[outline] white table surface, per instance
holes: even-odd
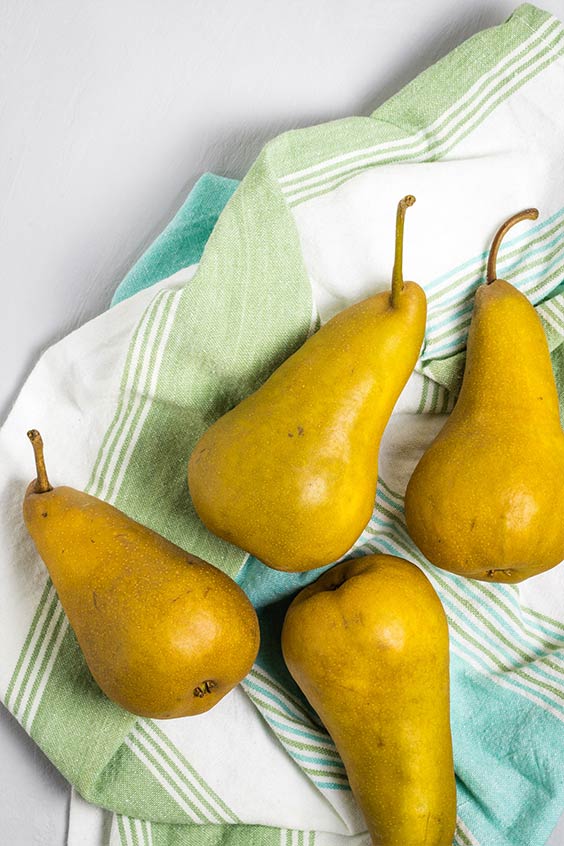
[[[242,178],[266,140],[285,130],[354,114],[366,115],[416,75],[475,32],[505,20],[518,0],[298,0],[267,2],[263,0],[104,0],[100,2],[0,0],[0,250],[4,307],[0,312],[0,423],[41,350],[105,309],[118,282],[179,206],[198,177],[205,171]],[[64,846],[69,786],[3,707],[0,712],[0,841],[8,846]],[[538,0],[544,8],[564,19],[564,0]],[[564,818],[548,843],[564,846]]]

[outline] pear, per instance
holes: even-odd
[[[344,764],[353,793],[365,817],[374,844],[381,846],[451,846],[456,822],[456,796],[449,709],[449,649],[447,621],[440,600],[425,575],[415,565],[390,555],[370,555],[339,563],[298,594],[289,607],[282,629],[282,650],[288,669],[331,735]]]
[[[477,289],[468,340],[465,370],[458,401],[445,425],[419,461],[408,484],[405,499],[406,522],[411,537],[433,565],[469,578],[498,582],[519,582],[553,567],[564,559],[564,435],[560,422],[558,397],[546,338],[539,318],[526,296],[505,280],[495,278],[498,246],[507,230],[521,219],[537,219],[537,209],[528,209],[513,216],[497,232],[490,251],[486,283]]]
[[[35,429],[28,433],[35,451],[37,479],[28,486],[22,507],[26,526],[49,573],[94,679],[109,698],[133,714],[162,719],[201,714],[215,705],[249,672],[258,651],[259,633],[257,615],[243,591],[225,573],[178,547],[100,499],[70,487],[51,487],[46,473],[41,436]]]
[[[404,215],[416,199],[409,195],[399,202],[396,224],[396,251],[391,294],[385,291],[349,307],[331,319],[278,368],[260,388],[215,422],[196,444],[188,464],[188,483],[193,502],[200,519],[213,533],[247,551],[272,568],[287,571],[309,570],[331,563],[348,551],[364,529],[372,514],[377,482],[379,445],[382,433],[399,395],[415,365],[424,335],[427,305],[424,291],[415,282],[403,282],[402,265]]]

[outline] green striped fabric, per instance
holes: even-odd
[[[535,85],[559,68],[564,49],[564,29],[556,19],[526,4],[506,24],[475,36],[404,89],[369,118],[355,118],[287,134],[268,144],[218,220],[194,276],[181,287],[161,283],[152,297],[134,298],[119,306],[135,317],[125,353],[121,383],[105,434],[92,457],[87,488],[181,546],[219,565],[244,587],[260,614],[262,645],[256,665],[240,687],[203,720],[159,722],[132,717],[108,701],[93,684],[50,581],[40,583],[37,606],[1,697],[16,717],[85,798],[114,812],[109,844],[133,846],[189,844],[280,846],[369,846],[336,747],[284,668],[278,638],[285,608],[296,590],[318,574],[278,574],[203,529],[186,494],[185,463],[195,442],[210,423],[255,388],[318,326],[318,283],[308,264],[307,238],[311,222],[334,208],[346,210],[390,164],[412,167],[462,159],[491,122],[528,105]],[[469,241],[459,259],[428,278],[429,323],[421,358],[389,431],[400,447],[383,457],[374,514],[351,554],[385,551],[412,559],[426,572],[440,595],[449,618],[452,658],[452,719],[457,776],[459,816],[454,843],[475,846],[543,846],[564,805],[564,608],[546,607],[526,588],[469,582],[430,567],[404,529],[403,498],[407,471],[430,434],[456,401],[474,289],[483,277],[486,254]],[[549,215],[505,241],[499,256],[499,275],[508,275],[534,302],[547,330],[560,391],[564,398],[564,293],[564,209],[552,207]],[[167,250],[198,229],[191,213],[163,236],[126,293],[131,294],[178,268],[166,263]]]

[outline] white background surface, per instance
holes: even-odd
[[[297,0],[207,0],[0,0],[0,268],[4,306],[0,311],[0,423],[41,350],[105,309],[118,282],[179,206],[198,177],[206,170],[233,177],[242,177],[266,140],[285,130],[355,114],[366,115],[421,71],[480,29],[503,22],[517,4],[517,0]],[[65,841],[68,785],[3,708],[0,712],[0,842],[9,846],[61,846]],[[564,0],[538,0],[542,7],[564,19]],[[564,845],[564,821],[548,843]]]

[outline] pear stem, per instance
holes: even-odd
[[[403,272],[403,248],[404,224],[406,209],[414,204],[417,199],[412,195],[408,195],[399,201],[397,209],[395,240],[395,256],[392,276],[391,299],[391,304],[393,308],[397,307],[399,303],[399,296],[404,287]]]
[[[33,447],[35,459],[37,477],[35,483],[35,492],[40,494],[45,493],[53,489],[49,481],[46,470],[44,456],[44,450],[42,438],[40,434],[35,428],[26,433],[31,442]]]
[[[497,255],[501,242],[508,230],[521,221],[527,219],[536,220],[540,212],[535,208],[530,208],[517,213],[507,220],[498,230],[493,239],[491,246],[487,264],[486,284],[490,284],[497,279],[496,268]]]

